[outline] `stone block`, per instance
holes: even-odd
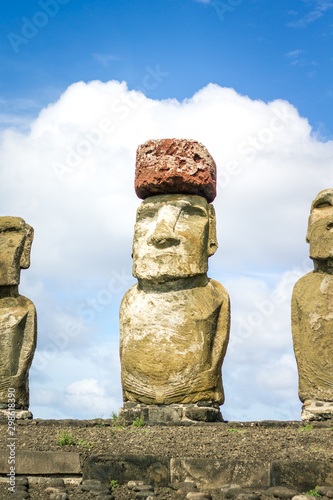
[[[233,461],[227,462],[213,457],[209,459],[205,458],[172,458],[170,464],[170,473],[172,482],[184,481],[188,478],[199,486],[214,489],[220,488],[226,484],[235,483],[239,484],[243,487],[260,488],[268,488],[270,484],[270,467],[268,463],[260,463]]]
[[[333,486],[333,464],[328,462],[312,461],[295,462],[293,461],[283,461],[279,462],[272,462],[271,467],[270,480],[271,486],[284,486],[302,491],[307,491],[314,488],[316,485]]]
[[[168,486],[170,482],[169,467],[169,460],[164,457],[149,455],[125,455],[121,456],[113,455],[100,455],[90,457],[85,460],[83,466],[83,480],[92,479],[97,479],[103,482],[111,480],[110,478],[117,481],[121,485],[133,480],[142,481],[146,484],[150,484],[158,486]]]
[[[79,453],[57,452],[27,451],[18,450],[17,448],[15,455],[15,460],[16,474],[21,475],[57,475],[64,474],[69,475],[81,474],[80,457]],[[0,474],[7,474],[9,471],[8,456],[8,450],[3,448],[0,452]]]

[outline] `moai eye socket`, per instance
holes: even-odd
[[[319,202],[314,208],[318,209],[318,208],[320,209],[330,207],[332,206],[331,203],[327,202]]]
[[[207,213],[203,208],[196,206],[191,205],[187,205],[182,208],[181,215],[186,218],[190,217],[191,216],[206,217],[207,219]]]

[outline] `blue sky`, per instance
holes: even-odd
[[[332,72],[333,2],[318,0],[257,0],[109,1],[50,0],[24,1],[1,2],[0,96],[0,215],[20,216],[35,228],[30,270],[22,271],[20,292],[35,302],[38,314],[38,345],[30,376],[31,410],[39,418],[90,418],[108,416],[122,405],[118,351],[118,311],[123,294],[136,281],[131,276],[131,249],[136,209],[140,202],[133,191],[136,147],[150,138],[179,137],[198,139],[207,147],[218,165],[218,194],[215,203],[219,249],[210,260],[209,276],[221,282],[230,293],[232,313],[231,339],[222,370],[226,400],[221,412],[229,420],[299,419],[301,405],[297,396],[297,371],[293,353],[290,320],[290,299],[294,282],[311,269],[305,237],[310,204],[320,190],[332,187],[333,129],[332,107],[333,93]]]
[[[58,3],[14,0],[1,2],[0,13],[2,38],[0,60],[2,72],[0,95],[2,99],[15,101],[9,103],[17,112],[18,99],[23,100],[20,106],[31,106],[31,111],[35,113],[44,105],[57,98],[72,83],[79,80],[88,81],[96,79],[103,81],[114,79],[126,81],[130,89],[140,88],[148,66],[169,74],[160,86],[147,92],[151,98],[186,98],[210,82],[229,87],[252,98],[268,101],[278,98],[287,99],[295,105],[302,115],[308,117],[311,124],[323,134],[332,137],[333,119],[330,111],[333,98],[332,68],[333,64],[332,48],[333,22],[332,2],[320,0],[280,0],[276,1],[252,0],[209,1],[181,0],[148,1],[136,0],[115,1],[99,0],[94,1],[64,0]]]

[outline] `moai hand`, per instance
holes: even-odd
[[[333,189],[328,189],[319,193],[312,204],[306,240],[310,245],[310,257],[314,263],[314,270],[303,277],[297,282],[294,288],[292,300],[292,326],[294,349],[298,367],[299,379],[299,398],[303,402],[302,415],[302,420],[324,420],[333,418]]]
[[[8,409],[8,389],[14,389],[13,396],[15,400],[15,408],[27,410],[29,406],[29,371],[36,346],[37,327],[36,322],[36,313],[34,305],[30,300],[18,294],[18,287],[20,280],[20,268],[27,269],[30,265],[30,253],[33,237],[33,228],[22,219],[17,217],[0,217],[0,350],[1,354],[0,371],[0,409]]]
[[[145,198],[137,212],[133,246],[133,276],[139,280],[124,296],[120,312],[120,351],[124,402],[134,402],[149,405],[192,404],[212,405],[216,408],[224,402],[221,369],[228,342],[230,323],[229,296],[221,284],[207,277],[208,259],[217,249],[215,214],[214,208],[209,202],[215,198],[215,164],[205,147],[195,141],[170,139],[149,141],[137,149],[136,190],[139,196]]]

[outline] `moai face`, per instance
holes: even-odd
[[[22,268],[27,269],[30,265],[30,253],[33,237],[33,228],[24,222],[24,220],[18,217],[0,217],[0,286],[18,285],[20,281],[20,269]]]
[[[197,195],[169,194],[149,197],[145,199],[138,209],[135,230],[133,246],[133,276],[139,279],[156,280],[165,280],[190,277],[207,272],[208,264],[208,257],[214,254],[217,248],[215,216],[214,207],[207,203],[206,199]]]
[[[317,260],[325,260],[333,257],[333,189],[328,189],[319,193],[313,202],[311,207],[311,211],[308,224],[308,229],[306,239],[309,244],[310,242],[310,258]]]

